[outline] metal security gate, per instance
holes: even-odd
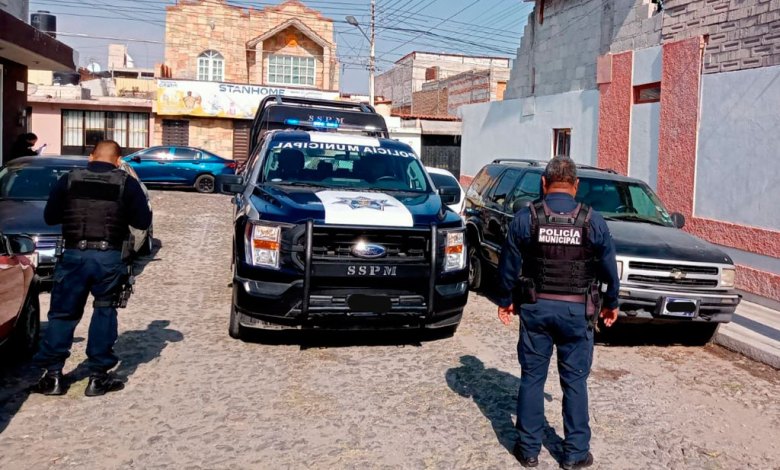
[[[460,165],[461,149],[459,136],[433,135],[422,136],[422,145],[421,160],[426,167],[433,167],[447,170],[451,172],[456,178],[460,178]]]
[[[237,161],[242,162],[248,159],[250,130],[252,125],[252,121],[242,120],[234,120],[233,143],[233,159]]]
[[[167,146],[189,146],[189,121],[185,120],[162,120],[162,145]]]

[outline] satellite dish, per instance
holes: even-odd
[[[87,70],[92,73],[97,73],[101,72],[101,66],[96,62],[90,62],[87,66]]]

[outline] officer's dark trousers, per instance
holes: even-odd
[[[121,253],[117,251],[77,250],[66,250],[56,265],[54,275],[54,283],[51,295],[51,307],[48,316],[48,325],[41,343],[35,362],[48,370],[61,370],[70,354],[75,329],[83,314],[88,295],[91,293],[96,300],[110,300],[121,284],[126,273],[126,266],[121,260]],[[100,307],[94,309],[89,329],[87,348],[88,366],[91,372],[98,373],[107,371],[115,366],[118,361],[113,351],[118,332],[116,308],[110,307]]]
[[[521,306],[521,333],[518,345],[518,357],[522,369],[518,405],[518,425],[520,448],[525,458],[534,457],[540,453],[546,422],[544,412],[544,388],[554,345],[557,349],[558,368],[563,395],[563,418],[565,438],[563,446],[565,462],[577,462],[587,456],[591,434],[589,423],[587,381],[592,361],[593,349],[593,333],[588,324],[584,304],[553,301],[540,299],[536,304]]]

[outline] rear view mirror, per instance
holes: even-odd
[[[134,156],[130,158],[131,161],[136,163],[140,163],[141,161],[141,160],[140,156]]]
[[[460,194],[460,188],[452,186],[443,186],[438,189],[438,192],[443,203],[446,204],[453,204],[458,202]]]
[[[25,255],[30,254],[34,252],[36,247],[35,241],[30,237],[22,235],[13,235],[8,237],[9,246],[12,254],[19,255]]]
[[[671,218],[676,228],[681,229],[685,226],[685,222],[686,222],[684,215],[680,213],[676,212],[671,214]]]
[[[238,194],[243,193],[246,187],[244,180],[244,176],[240,175],[232,175],[228,174],[226,175],[221,175],[217,176],[217,186],[218,191],[224,194]]]

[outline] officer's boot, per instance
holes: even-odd
[[[46,371],[36,384],[30,388],[30,392],[46,395],[63,395],[66,393],[66,389],[63,378],[62,371],[60,370],[53,371]]]
[[[124,388],[124,384],[122,381],[107,373],[94,373],[90,376],[88,385],[85,391],[85,395],[89,397],[101,396],[111,392],[119,391]]]

